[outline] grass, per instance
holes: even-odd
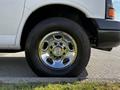
[[[76,83],[69,83],[55,84],[42,84],[36,85],[24,84],[16,85],[18,84],[12,85],[0,85],[0,90],[120,90],[120,83],[99,83],[91,82],[93,83],[87,82],[82,83],[78,82],[74,82]]]

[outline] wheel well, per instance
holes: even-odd
[[[34,26],[41,21],[48,18],[53,17],[63,17],[68,18],[82,25],[89,37],[91,41],[96,38],[97,34],[97,31],[94,25],[91,20],[87,18],[85,14],[79,10],[69,6],[63,5],[49,5],[38,9],[31,14],[25,24],[22,34],[21,39],[21,44],[20,42],[22,50],[24,50],[25,46],[25,43],[29,34]]]

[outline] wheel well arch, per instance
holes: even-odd
[[[86,13],[84,13],[81,11],[73,7],[67,5],[55,4],[54,5],[50,5],[44,6],[40,8],[39,8],[33,12],[32,13],[28,18],[27,21],[26,21],[24,26],[23,29],[21,36],[20,43],[21,49],[24,50],[26,41],[28,36],[32,29],[37,24],[41,21],[48,18],[53,17],[64,17],[72,20],[78,23],[79,24],[81,24],[85,30],[85,31],[88,35],[90,39],[90,40],[95,39],[96,39],[97,35],[97,31],[95,26],[91,20],[92,19],[87,18],[85,14]]]

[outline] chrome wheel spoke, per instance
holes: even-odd
[[[40,60],[42,60],[43,63],[50,67],[58,69],[64,68],[74,63],[75,60],[77,55],[77,45],[74,39],[68,34],[64,32],[58,31],[54,31],[56,32],[52,32],[46,35],[41,41],[39,45],[39,51],[38,49]]]
[[[62,33],[58,33],[60,34],[53,35],[55,41],[56,40],[60,40],[64,37],[62,37]]]
[[[53,67],[60,68],[65,66],[61,60],[55,60],[52,66]]]
[[[76,55],[75,52],[71,52],[67,53],[68,54],[64,57],[67,57],[63,60],[65,60],[66,58],[69,59],[70,64],[71,63],[75,62],[73,60]]]

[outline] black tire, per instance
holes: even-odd
[[[84,30],[80,25],[73,21],[65,18],[59,17],[54,17],[56,18],[51,18],[43,21],[36,25],[32,30],[29,35],[27,39],[25,50],[27,61],[30,66],[35,73],[39,76],[55,76],[59,77],[70,76],[68,77],[78,76],[84,70],[88,63],[90,56],[90,51],[91,51],[90,47],[90,43],[87,35]],[[52,28],[59,28],[60,30],[65,32],[71,35],[75,40],[77,44],[78,50],[78,54],[74,63],[69,67],[57,70],[58,69],[52,69],[43,64],[40,59],[38,53],[38,47],[39,43],[44,36],[49,33],[56,30]]]

